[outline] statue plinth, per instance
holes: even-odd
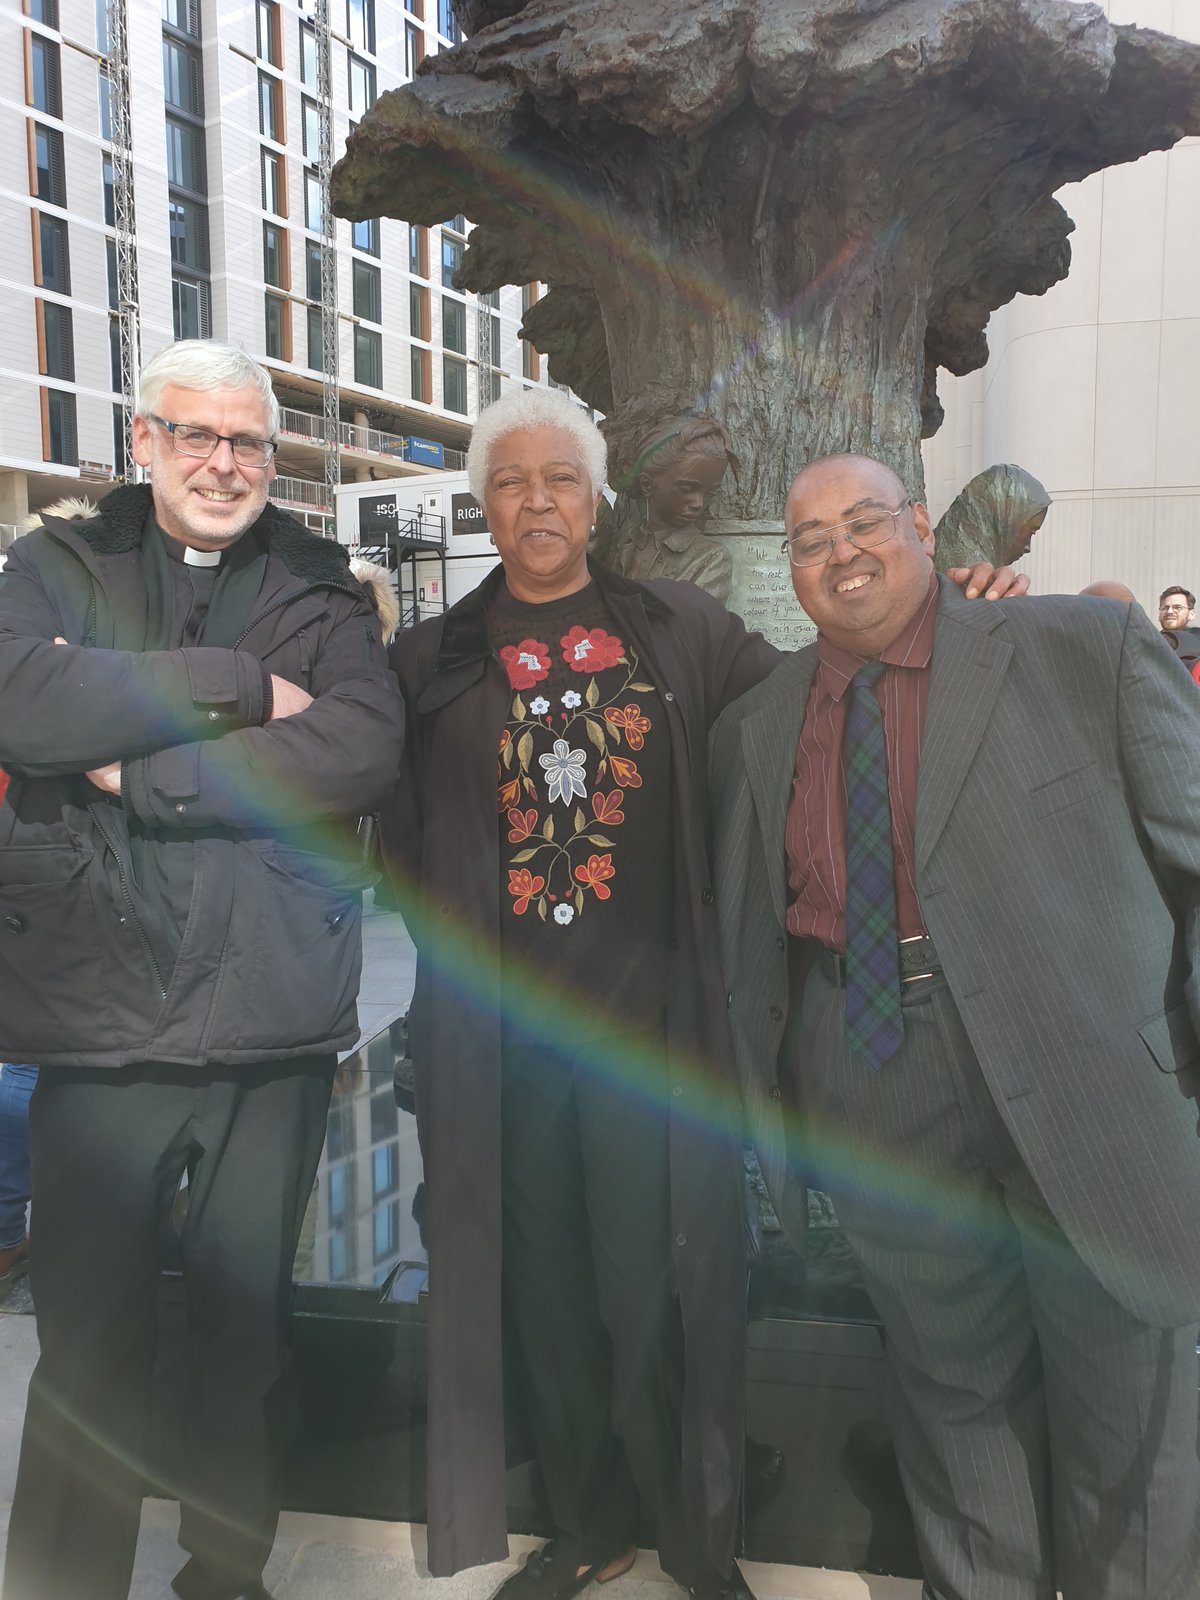
[[[784,535],[783,522],[761,521],[713,520],[708,523],[705,533],[718,540],[729,553],[733,564],[733,579],[728,608],[742,618],[749,630],[761,632],[769,641],[784,650],[796,650],[813,641],[816,630],[795,599],[788,556],[779,553]]]

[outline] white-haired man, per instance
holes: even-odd
[[[154,1300],[159,1252],[180,1178],[188,1171],[188,1205],[181,1243],[191,1332],[188,1430],[172,1491],[181,1499],[181,1542],[191,1557],[173,1583],[183,1600],[258,1596],[279,1510],[270,1421],[294,1246],[320,1152],[337,1050],[355,1042],[361,906],[352,849],[338,861],[338,822],[366,808],[397,769],[404,716],[367,601],[338,546],[313,536],[268,504],[278,411],[266,372],[232,345],[183,340],[145,367],[131,443],[151,485],[118,489],[82,524],[54,518],[12,547],[0,584],[0,765],[13,775],[0,818],[0,1057],[39,1064],[30,1128],[34,1197],[32,1268],[41,1356],[30,1390],[8,1545],[4,1600],[119,1600],[128,1593],[143,1489],[145,1401],[154,1354]]]

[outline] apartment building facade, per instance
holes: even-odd
[[[22,0],[0,18],[0,318],[0,526],[7,528],[64,493],[101,495],[128,471],[118,323],[119,167],[113,168],[113,6],[123,7],[129,69],[128,98],[140,354],[143,361],[177,337],[213,336],[236,341],[272,370],[283,412],[275,498],[319,528],[333,515],[324,481],[321,242],[326,198],[319,159],[321,51],[327,46],[334,153],[379,94],[410,79],[425,55],[451,47],[458,37],[449,0],[328,0],[327,31],[322,32],[314,0]],[[477,408],[511,385],[547,381],[543,362],[516,332],[536,285],[505,289],[483,300],[454,289],[469,224],[460,216],[431,229],[384,218],[355,224],[335,219],[340,479],[352,480],[459,466]]]

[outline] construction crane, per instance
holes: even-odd
[[[108,51],[116,265],[116,288],[121,401],[123,420],[123,460],[114,463],[115,471],[129,481],[141,477],[130,451],[131,426],[137,407],[140,364],[140,333],[136,220],[132,142],[130,68],[126,0],[107,0]]]
[[[319,141],[318,166],[321,206],[321,236],[320,253],[322,349],[322,436],[326,501],[329,511],[327,532],[332,537],[334,529],[335,488],[340,482],[340,437],[338,303],[336,239],[331,200],[331,181],[334,162],[332,104],[332,40],[328,0],[315,0]]]

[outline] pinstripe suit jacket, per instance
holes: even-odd
[[[1129,1310],[1153,1325],[1176,1326],[1200,1319],[1200,1146],[1196,1107],[1200,1073],[1200,701],[1194,684],[1138,608],[1091,598],[1043,597],[1003,604],[969,600],[942,579],[920,770],[916,825],[917,878],[922,910],[991,1094],[1060,1225],[1091,1269]],[[789,1136],[800,1115],[779,1058],[787,1011],[785,820],[796,748],[818,655],[814,646],[785,658],[769,677],[725,711],[712,732],[711,759],[717,894],[732,1027],[748,1123],[775,1206],[789,1232],[802,1229],[805,1194]]]

